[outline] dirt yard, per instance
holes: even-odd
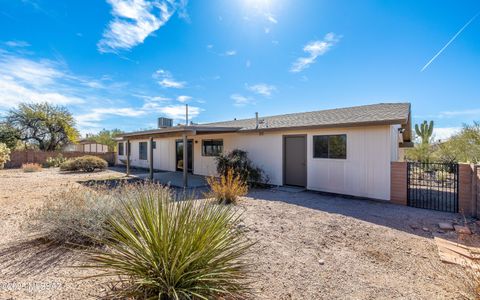
[[[457,215],[398,206],[373,201],[348,199],[309,192],[298,193],[273,190],[254,190],[238,206],[243,212],[245,229],[249,238],[257,241],[250,256],[253,264],[255,299],[459,299],[460,295],[454,267],[440,263],[432,237],[434,233],[442,235],[437,226],[438,222],[459,219]],[[24,173],[19,170],[0,170],[0,299],[96,299],[106,290],[100,279],[79,280],[78,278],[94,274],[92,270],[80,270],[69,267],[77,263],[81,254],[64,249],[52,249],[39,242],[22,226],[30,213],[43,202],[51,192],[80,180],[103,179],[124,176],[114,171],[89,174],[61,174],[56,170],[45,170],[40,173]]]

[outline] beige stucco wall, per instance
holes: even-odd
[[[215,157],[202,157],[201,148],[201,139],[212,139],[221,138],[224,142],[224,151],[228,152],[234,149],[242,149],[248,151],[250,157],[253,162],[264,170],[270,179],[270,183],[276,185],[283,185],[283,136],[290,134],[307,134],[307,188],[313,190],[324,191],[386,200],[390,200],[390,163],[398,159],[398,143],[397,126],[377,126],[310,130],[301,130],[277,132],[220,134],[216,135],[193,136],[194,144],[194,157],[193,166],[195,174],[204,175],[216,175]],[[313,136],[325,134],[347,134],[347,160],[313,158]],[[175,171],[175,138],[167,138],[165,139],[155,139],[157,146],[154,152],[154,169]],[[148,161],[142,161],[138,159],[138,144],[140,140],[132,140],[131,166],[148,167]],[[119,155],[119,159],[125,158]]]

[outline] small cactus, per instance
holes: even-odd
[[[415,127],[415,131],[418,137],[419,136],[421,138],[422,142],[422,144],[427,144],[429,143],[433,133],[434,123],[433,121],[430,121],[430,123],[427,123],[427,121],[425,121],[421,124],[416,124]]]

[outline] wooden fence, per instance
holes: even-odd
[[[75,152],[61,152],[49,151],[27,150],[23,150],[19,151],[13,151],[10,155],[10,161],[5,164],[5,168],[17,168],[21,167],[23,163],[35,163],[44,164],[49,157],[56,157],[60,154],[66,158],[71,158],[83,156],[88,155],[96,156],[104,159],[111,165],[115,165],[115,152],[97,153]]]

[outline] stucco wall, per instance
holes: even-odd
[[[216,175],[215,157],[203,157],[201,149],[202,139],[214,139],[221,138],[224,142],[224,151],[228,152],[234,149],[242,149],[247,151],[252,161],[264,170],[269,177],[271,185],[283,185],[283,136],[290,134],[307,134],[307,189],[323,191],[388,200],[390,199],[390,163],[398,157],[396,128],[389,126],[370,126],[368,127],[360,127],[294,131],[255,133],[239,133],[197,136],[191,137],[194,141],[194,153],[193,166],[195,174],[204,175]],[[329,159],[313,158],[313,136],[326,134],[347,134],[347,159]],[[157,146],[154,152],[154,169],[175,171],[175,138],[167,138],[165,139],[155,139]],[[139,161],[138,156],[138,141],[132,140],[131,166],[148,167],[148,161]]]

